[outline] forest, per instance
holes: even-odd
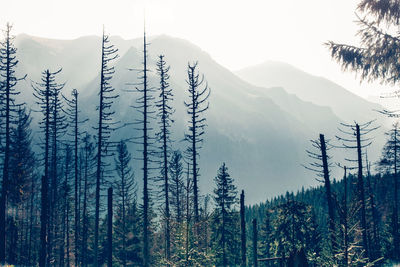
[[[400,261],[399,200],[400,136],[399,111],[386,109],[375,111],[392,119],[393,125],[387,130],[379,161],[371,162],[368,157],[368,150],[380,126],[375,120],[338,123],[336,136],[316,135],[305,152],[309,162],[299,162],[320,185],[276,196],[258,204],[246,205],[246,192],[236,185],[236,180],[250,177],[236,177],[221,157],[219,169],[215,170],[213,191],[204,193],[199,185],[202,170],[199,163],[203,144],[207,142],[207,114],[214,89],[201,72],[201,62],[193,61],[187,63],[185,99],[181,104],[186,112],[184,134],[176,141],[172,134],[176,125],[174,87],[170,80],[170,66],[165,55],[159,54],[154,70],[149,63],[148,54],[152,48],[144,31],[140,67],[128,70],[140,80],[136,83],[126,82],[130,89],[123,88],[124,93],[136,94],[136,101],[123,108],[135,111],[131,121],[121,121],[114,102],[121,97],[121,88],[114,88],[112,81],[119,52],[104,29],[102,37],[96,107],[80,103],[80,89],[72,89],[70,96],[64,93],[67,83],[58,78],[63,68],[39,70],[42,79],[30,82],[35,108],[30,108],[21,98],[20,83],[29,79],[26,74],[18,75],[18,50],[15,45],[12,25],[8,23],[3,30],[4,36],[0,43],[0,157],[1,161],[0,222],[0,265],[9,266],[254,266],[391,266]],[[360,47],[328,41],[325,46],[344,71],[355,72],[362,81],[380,81],[385,84],[397,85],[400,77],[400,40],[395,33],[400,24],[400,1],[361,0],[358,9]],[[346,152],[345,164],[332,156],[334,149]],[[139,136],[120,136],[121,129],[135,129]],[[84,115],[87,108],[96,114],[96,122]],[[334,177],[332,168],[340,169],[342,177]],[[396,90],[390,97],[399,97]],[[140,166],[133,165],[133,160],[140,162]]]

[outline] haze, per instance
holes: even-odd
[[[165,34],[186,39],[198,45],[221,64],[233,71],[269,60],[284,61],[312,74],[325,77],[364,97],[379,94],[392,89],[378,84],[360,84],[354,74],[341,72],[340,67],[331,60],[328,50],[322,44],[331,39],[338,42],[357,44],[357,26],[354,22],[357,0],[309,0],[305,1],[287,0],[280,1],[258,0],[237,1],[233,0],[204,0],[200,1],[188,0],[151,0],[79,1],[75,0],[65,1],[43,0],[12,0],[2,4],[3,14],[0,20],[0,25],[4,25],[8,21],[14,23],[14,34],[24,33],[42,37],[65,39],[71,39],[86,35],[100,35],[103,23],[108,33],[129,39],[141,36],[143,31],[143,22],[145,13],[147,32],[151,35]]]

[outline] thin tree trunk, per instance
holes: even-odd
[[[368,246],[368,235],[367,231],[366,214],[366,208],[364,190],[364,184],[362,170],[362,159],[361,142],[360,129],[358,124],[356,124],[356,133],[357,143],[358,165],[358,184],[357,182],[358,189],[358,193],[361,206],[361,219],[360,217],[362,235],[363,245],[364,250],[367,257],[370,258],[370,256]]]
[[[95,221],[94,244],[94,266],[98,267],[98,252],[99,230],[99,222],[100,200],[100,187],[102,167],[102,163],[103,129],[103,119],[104,103],[103,105],[104,97],[103,95],[104,91],[104,64],[105,56],[104,52],[105,46],[104,33],[103,29],[102,48],[101,70],[100,85],[100,96],[99,113],[98,136],[97,143],[98,141],[97,152],[97,163],[96,178],[95,201],[96,201],[95,206]]]
[[[394,177],[393,175],[394,183],[394,200],[393,221],[393,229],[394,245],[395,257],[397,260],[400,256],[400,242],[398,222],[398,184],[397,157],[397,152],[398,154],[397,148],[398,144],[397,143],[397,128],[395,128],[394,131]]]
[[[242,190],[240,197],[240,208],[241,228],[241,264],[242,266],[246,266],[246,237],[245,218],[245,199],[244,190]]]
[[[144,32],[144,45],[143,78],[143,94],[144,92],[143,101],[143,163],[143,247],[144,267],[148,267],[150,265],[149,244],[149,218],[148,214],[149,204],[148,181],[148,130],[147,126],[148,122],[148,102],[147,73],[147,51],[146,36]]]
[[[190,186],[189,171],[190,171],[189,167],[189,163],[188,162],[187,169],[187,173],[186,192],[186,229],[185,256],[185,266],[189,266],[189,237],[190,217]]]
[[[320,134],[320,143],[323,165],[323,169],[324,179],[328,209],[329,220],[328,223],[333,254],[335,254],[337,248],[336,244],[335,229],[335,223],[334,212],[333,201],[332,197],[330,180],[329,173],[328,163],[328,159],[325,139],[323,134]]]
[[[83,221],[82,224],[82,246],[81,250],[82,256],[82,263],[81,261],[82,266],[87,266],[87,235],[88,229],[87,208],[87,201],[88,181],[88,172],[89,158],[87,148],[85,150],[85,157],[84,178],[85,176],[84,185],[83,207],[82,216]]]
[[[48,174],[49,164],[49,125],[50,105],[49,101],[50,93],[50,73],[48,69],[46,72],[46,92],[45,101],[46,107],[45,130],[45,173],[42,177],[41,186],[41,213],[40,218],[41,222],[40,241],[40,247],[39,266],[42,267],[46,266],[47,260],[47,237],[48,215],[48,178],[49,172]]]
[[[75,230],[74,232],[75,242],[75,266],[78,266],[78,260],[79,252],[78,248],[79,238],[79,231],[80,217],[78,201],[78,146],[78,95],[77,91],[73,91],[76,92],[73,94],[74,98],[75,105],[74,116],[74,157],[75,185],[75,206],[74,204],[75,210],[75,222],[74,220],[75,226],[74,225]]]
[[[10,100],[11,78],[12,73],[10,64],[11,60],[10,56],[10,27],[11,26],[7,25],[6,38],[6,76],[4,89],[5,89],[5,141],[4,160],[2,185],[0,203],[0,264],[5,264],[6,260],[6,220],[7,198],[9,179],[10,138]]]
[[[113,190],[111,186],[108,190],[108,214],[107,233],[107,259],[108,267],[112,267],[112,231],[113,211],[113,206],[112,208],[113,203],[111,202],[113,202],[112,197],[113,199]]]
[[[348,220],[347,215],[348,211],[347,204],[347,175],[346,171],[347,171],[346,167],[344,167],[344,179],[343,177],[344,185],[344,208],[343,225],[344,223],[343,229],[344,227],[344,266],[348,267],[349,256],[348,252],[349,248],[348,231]]]
[[[257,242],[258,237],[257,228],[257,222],[255,218],[252,220],[253,230],[253,266],[256,267],[258,266],[258,257],[257,246],[258,240]]]

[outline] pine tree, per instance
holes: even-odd
[[[275,207],[276,216],[273,221],[273,224],[275,228],[274,234],[274,238],[280,246],[276,247],[276,255],[288,255],[292,252],[295,252],[304,246],[306,254],[310,255],[320,250],[320,238],[319,231],[316,224],[311,207],[293,199],[293,195],[287,194],[287,200],[286,202]]]
[[[357,34],[360,38],[360,47],[356,46],[336,43],[331,41],[326,44],[330,50],[332,58],[336,60],[341,65],[343,70],[353,71],[359,74],[359,79],[368,81],[379,80],[385,83],[391,84],[395,84],[399,81],[400,74],[399,61],[398,63],[400,42],[395,34],[400,24],[399,5],[398,1],[378,0],[361,0],[357,7],[357,23],[360,27]]]
[[[17,104],[15,99],[19,92],[16,87],[19,80],[26,78],[17,78],[15,72],[18,62],[16,58],[16,49],[14,45],[14,38],[11,34],[12,26],[8,23],[5,30],[5,37],[3,42],[0,42],[0,76],[3,80],[0,92],[0,97],[2,101],[0,111],[3,118],[4,129],[1,135],[4,139],[4,150],[3,173],[1,188],[0,205],[0,264],[5,264],[6,260],[6,219],[7,195],[9,191],[8,187],[10,175],[10,159],[11,137],[12,128],[15,126],[16,120],[16,113],[20,105]]]
[[[235,185],[233,184],[234,180],[229,174],[225,163],[223,163],[219,170],[217,175],[214,180],[216,184],[216,188],[214,190],[214,198],[216,205],[213,218],[214,222],[213,224],[214,230],[213,237],[216,254],[216,265],[221,266],[226,266],[236,264],[236,262],[232,262],[233,244],[237,240],[235,228],[237,225],[237,216],[237,212],[233,209],[237,203],[237,190]]]
[[[118,97],[118,95],[113,94],[114,90],[110,83],[111,80],[114,73],[114,67],[110,66],[111,61],[115,60],[118,56],[118,50],[114,48],[114,46],[110,44],[109,36],[105,34],[103,28],[102,45],[101,68],[99,98],[99,104],[98,108],[99,114],[98,126],[96,128],[98,132],[97,135],[97,153],[96,157],[97,161],[96,175],[95,208],[95,220],[94,243],[94,266],[98,266],[99,227],[100,203],[100,198],[101,184],[105,170],[105,166],[104,157],[108,155],[109,141],[110,134],[114,129],[114,124],[112,121],[112,116],[114,113],[111,109],[114,99]]]

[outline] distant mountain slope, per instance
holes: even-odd
[[[236,74],[243,79],[255,85],[264,87],[281,86],[288,92],[297,96],[301,99],[323,106],[331,107],[334,113],[343,120],[350,122],[354,120],[363,122],[379,116],[375,110],[383,109],[380,105],[370,102],[354,94],[342,87],[327,79],[309,74],[290,65],[282,62],[269,61],[262,64],[250,67],[237,71]]]
[[[213,180],[220,165],[226,163],[239,188],[246,189],[248,203],[254,203],[269,197],[305,186],[315,184],[315,176],[304,169],[301,165],[307,161],[305,149],[309,147],[309,139],[315,139],[321,131],[331,138],[335,135],[338,123],[343,120],[336,116],[331,108],[305,101],[293,94],[289,94],[282,88],[264,88],[251,85],[217,63],[206,53],[196,46],[184,40],[165,36],[157,36],[150,39],[149,53],[150,75],[150,84],[156,88],[155,63],[159,54],[164,54],[167,63],[171,65],[170,81],[175,97],[175,123],[173,131],[174,148],[185,149],[186,145],[182,140],[187,127],[187,119],[183,102],[187,95],[186,72],[188,62],[199,61],[199,73],[203,73],[211,89],[210,108],[207,112],[207,125],[204,146],[200,153],[200,181],[202,193],[209,193],[214,185]],[[38,80],[42,70],[48,67],[54,69],[63,66],[63,73],[59,81],[67,81],[65,93],[75,87],[80,91],[83,115],[90,119],[86,130],[90,131],[97,122],[97,113],[100,59],[100,38],[94,36],[84,37],[73,40],[51,40],[24,35],[17,37],[18,55],[20,62],[19,71],[27,74],[31,80]],[[114,104],[115,119],[131,123],[141,115],[131,107],[139,95],[125,90],[133,88],[127,83],[138,83],[138,73],[128,69],[140,69],[142,60],[142,39],[126,40],[114,36],[112,40],[120,50],[120,57],[115,64],[116,71],[112,83],[120,97]],[[116,132],[112,139],[131,138],[141,135],[131,125]],[[21,83],[27,103],[34,107],[29,82]],[[135,160],[134,166],[137,182],[141,181],[141,163]],[[137,159],[140,146],[130,145],[131,152]],[[339,158],[343,158],[343,151],[337,151],[333,154]],[[371,158],[378,153],[371,151]]]

